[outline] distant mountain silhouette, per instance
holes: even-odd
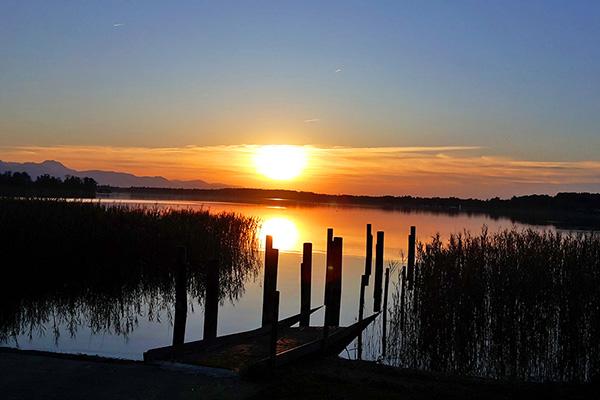
[[[90,177],[97,181],[99,185],[105,185],[119,187],[177,188],[190,189],[216,189],[230,187],[234,186],[220,183],[208,183],[202,180],[180,181],[182,180],[169,180],[160,176],[151,177],[147,176],[142,177],[127,173],[120,172],[96,170],[78,171],[67,167],[61,163],[53,160],[47,160],[41,163],[28,162],[24,163],[4,162],[0,160],[0,174],[7,171],[16,172],[27,172],[34,181],[39,176],[46,174],[63,179],[67,176],[86,177]]]

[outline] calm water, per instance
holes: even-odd
[[[266,235],[274,236],[274,247],[280,249],[278,287],[281,293],[280,314],[281,318],[297,313],[299,309],[300,274],[301,250],[304,242],[313,242],[313,275],[312,306],[321,305],[323,301],[325,270],[325,247],[327,228],[334,228],[334,236],[343,238],[343,268],[341,325],[353,324],[358,314],[358,299],[361,275],[364,271],[364,264],[366,223],[372,224],[375,245],[377,231],[385,231],[385,266],[402,262],[402,255],[407,253],[407,239],[411,225],[417,226],[417,241],[426,241],[438,232],[443,236],[466,230],[478,233],[485,224],[491,231],[515,226],[519,228],[532,226],[521,224],[513,224],[508,218],[495,220],[485,216],[449,215],[418,212],[394,212],[371,208],[328,206],[300,207],[288,207],[283,199],[280,206],[207,202],[200,202],[119,200],[119,204],[130,204],[135,206],[207,209],[213,212],[230,211],[261,218],[263,225],[260,235],[263,242]],[[4,345],[26,349],[93,354],[131,359],[141,359],[143,352],[151,348],[170,345],[172,340],[172,325],[168,322],[172,308],[163,311],[159,322],[154,318],[151,322],[144,309],[140,310],[133,330],[126,337],[109,331],[94,333],[87,326],[78,326],[74,335],[70,335],[68,327],[59,325],[54,329],[49,322],[48,327],[36,329],[32,336],[22,335],[16,337]],[[222,335],[255,328],[260,325],[262,301],[262,275],[247,283],[244,295],[236,303],[226,302],[220,307],[218,333]],[[199,304],[192,302],[187,322],[186,341],[202,340],[203,322],[203,312]],[[312,316],[311,325],[322,325],[324,314],[321,310]],[[367,289],[366,316],[372,308],[372,284]],[[346,355],[353,356],[351,348]],[[115,200],[102,200],[110,204]]]

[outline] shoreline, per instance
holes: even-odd
[[[597,397],[598,383],[580,384],[516,382],[464,377],[450,377],[415,371],[404,370],[367,361],[348,360],[335,357],[308,359],[296,364],[278,369],[274,373],[253,380],[231,374],[218,376],[192,368],[171,368],[167,366],[146,364],[140,361],[116,359],[78,354],[56,353],[0,347],[0,391],[5,399],[33,399],[59,397],[63,399],[79,398],[94,399],[162,398],[177,399],[209,398],[216,399],[301,399],[305,398],[320,399],[386,399],[393,398],[416,399],[438,398],[451,399],[517,399],[529,397],[542,397],[548,399],[591,399]]]

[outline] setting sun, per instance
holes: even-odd
[[[300,175],[305,166],[306,160],[306,156],[304,148],[296,146],[284,145],[274,145],[272,146],[265,146],[258,148],[255,157],[255,165],[259,172],[269,178],[279,180],[288,180],[296,177]]]

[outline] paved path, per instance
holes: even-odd
[[[217,377],[190,369],[168,370],[162,367],[133,361],[117,361],[95,357],[60,355],[42,352],[20,351],[12,349],[0,348],[0,396],[3,400],[22,399],[103,399],[243,399],[256,394],[261,386],[243,381],[234,375]]]

